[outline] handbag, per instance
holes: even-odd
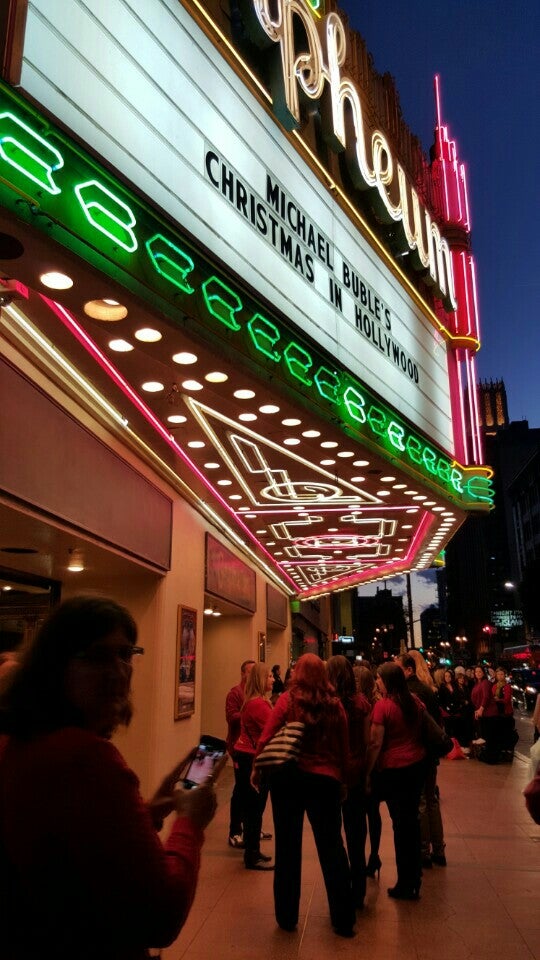
[[[427,709],[423,709],[422,713],[420,734],[422,742],[429,758],[434,758],[439,759],[446,756],[453,749],[454,745],[453,740],[447,735],[445,731],[434,719]]]
[[[254,761],[254,768],[259,771],[271,772],[281,767],[286,763],[297,760],[300,754],[305,724],[299,721],[290,721],[285,724],[263,748]]]

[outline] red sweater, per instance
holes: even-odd
[[[195,894],[203,835],[188,818],[177,818],[163,847],[139,792],[138,779],[112,744],[90,732],[72,727],[26,741],[0,737],[0,902],[3,906],[0,927],[0,957],[4,960],[32,960],[50,955],[62,960],[138,960],[146,956],[146,947],[167,945],[175,939],[189,912]]]
[[[299,768],[306,772],[326,775],[345,783],[348,775],[348,728],[346,714],[341,702],[337,701],[326,716],[318,723],[312,726],[307,726],[303,737],[301,753],[298,763]],[[266,722],[258,743],[257,755],[263,747],[287,721],[303,719],[294,714],[289,693],[285,691],[278,699]]]
[[[240,715],[244,700],[245,684],[240,683],[231,689],[227,695],[225,707],[226,718],[228,729],[226,741],[228,753],[232,756],[234,745],[240,734]]]
[[[255,755],[257,744],[260,736],[267,720],[272,711],[272,707],[269,701],[263,697],[258,696],[245,703],[242,709],[240,717],[241,723],[241,730],[240,735],[234,746],[234,750],[243,753]]]

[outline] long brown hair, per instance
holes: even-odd
[[[317,656],[313,654],[305,654],[300,657],[295,666],[289,691],[291,706],[291,712],[295,718],[309,725],[315,725],[323,718],[335,715],[339,701],[328,678],[323,661]]]

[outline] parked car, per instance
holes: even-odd
[[[517,669],[512,669],[510,679],[514,704],[519,709],[524,709],[528,711],[532,711],[535,705],[537,696],[540,689],[540,669],[531,669],[519,668]]]

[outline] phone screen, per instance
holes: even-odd
[[[218,760],[222,758],[226,749],[225,744],[217,740],[213,743],[202,740],[197,749],[195,756],[191,762],[182,780],[183,785],[187,788],[193,788],[205,782],[208,777],[212,775],[215,766]]]

